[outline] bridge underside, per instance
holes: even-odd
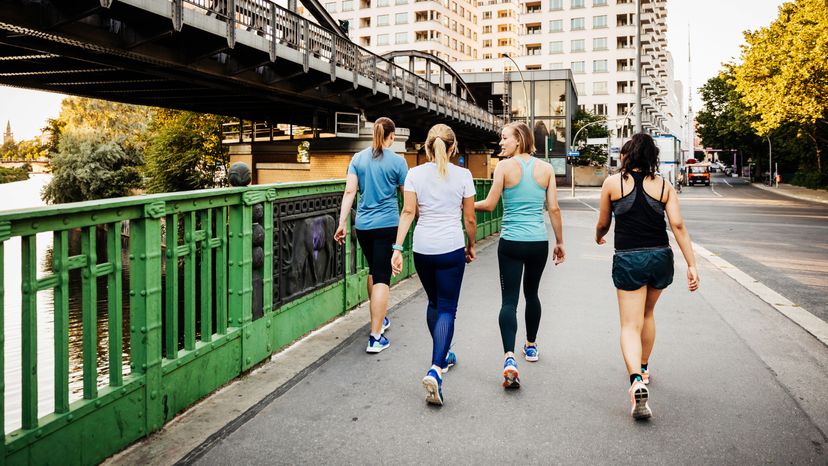
[[[423,139],[428,128],[435,123],[449,123],[461,137],[485,143],[496,140],[496,132],[423,106],[421,101],[408,99],[377,92],[377,86],[340,78],[332,71],[326,72],[307,65],[307,55],[285,46],[276,53],[235,40],[232,48],[227,36],[185,23],[177,32],[171,17],[116,1],[108,8],[101,7],[101,1],[76,0],[44,2],[0,1],[0,84],[127,103],[233,116],[245,119],[313,126],[317,118],[328,118],[336,111],[363,112],[368,120],[390,115],[400,126],[410,128],[414,139]],[[238,29],[232,35],[262,36],[262,31]],[[200,21],[208,26],[222,23],[208,16]]]

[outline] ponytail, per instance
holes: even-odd
[[[374,159],[378,159],[382,157],[386,138],[391,134],[395,132],[395,126],[392,120],[386,117],[381,117],[376,120],[373,125],[372,155]]]
[[[430,129],[427,138],[425,146],[427,158],[431,161],[435,162],[439,178],[443,179],[447,177],[449,160],[456,152],[457,147],[455,134],[451,128],[444,124],[437,124]]]

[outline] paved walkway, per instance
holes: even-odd
[[[811,189],[789,184],[781,184],[777,187],[770,187],[761,183],[753,183],[753,186],[762,189],[775,192],[781,195],[799,199],[824,203],[828,203],[828,190]]]
[[[690,295],[685,289],[683,260],[677,260],[675,284],[665,292],[657,308],[658,338],[651,362],[653,420],[635,423],[628,414],[628,381],[619,351],[617,309],[610,274],[612,248],[593,245],[594,212],[565,212],[568,261],[563,266],[548,268],[541,285],[544,311],[539,338],[541,361],[533,364],[519,360],[523,388],[508,393],[500,387],[502,354],[497,321],[499,305],[496,247],[485,249],[467,270],[453,345],[460,362],[444,378],[445,407],[426,406],[420,381],[430,362],[430,339],[424,321],[425,298],[421,292],[392,309],[391,348],[377,355],[366,355],[362,335],[341,345],[287,386],[272,385],[273,395],[240,421],[233,422],[184,459],[199,464],[405,464],[449,461],[454,464],[530,463],[535,464],[750,464],[766,463],[827,464],[828,444],[828,348],[704,260],[700,259],[701,291]],[[174,426],[159,434],[160,439],[176,430]],[[201,416],[197,407],[185,419]],[[520,323],[518,345],[524,342]]]

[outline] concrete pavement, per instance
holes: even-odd
[[[824,203],[828,203],[828,190],[811,189],[789,184],[779,184],[778,187],[770,187],[760,183],[753,183],[753,186],[785,196],[803,200]]]
[[[685,290],[683,262],[677,252],[676,280],[657,306],[658,338],[651,362],[653,420],[641,424],[630,420],[626,377],[618,346],[618,316],[610,274],[612,247],[597,247],[592,241],[595,213],[568,211],[564,214],[568,260],[563,266],[547,268],[542,284],[544,315],[539,336],[541,362],[530,364],[519,359],[523,389],[507,393],[500,387],[502,354],[497,323],[499,293],[495,247],[484,250],[466,272],[455,336],[459,364],[445,376],[445,407],[427,407],[420,381],[430,360],[430,339],[424,322],[425,296],[420,292],[392,310],[391,348],[377,355],[364,354],[364,336],[331,348],[332,353],[281,391],[279,382],[260,379],[277,393],[250,415],[213,435],[212,440],[183,459],[199,464],[410,463],[449,461],[459,464],[485,464],[520,461],[532,464],[595,463],[747,464],[764,463],[825,464],[828,421],[828,348],[705,261],[699,260],[703,288],[693,295]],[[517,344],[524,342],[522,322]],[[186,416],[200,416],[198,406]]]

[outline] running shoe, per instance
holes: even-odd
[[[526,360],[530,362],[535,362],[539,360],[537,345],[524,345],[523,350]]]
[[[452,351],[449,350],[446,357],[445,361],[442,367],[442,372],[445,373],[453,366],[457,363],[457,359],[456,354]]]
[[[374,337],[369,335],[369,339],[368,344],[366,350],[367,353],[378,353],[389,347],[390,343],[388,339],[382,334],[379,339],[375,339]]]
[[[381,333],[383,333],[390,327],[391,323],[390,319],[387,317],[385,317],[383,321]]]
[[[649,419],[652,415],[652,412],[648,405],[649,392],[647,387],[641,379],[636,379],[631,386],[629,390],[631,402],[631,414],[634,419],[639,420]]]
[[[642,380],[645,385],[649,385],[650,381],[650,374],[648,370],[643,368],[641,370],[641,374]]]
[[[426,391],[426,399],[427,403],[441,406],[443,405],[442,384],[442,376],[432,367],[421,381]]]
[[[504,366],[503,373],[504,378],[503,387],[507,389],[515,389],[520,388],[519,374],[516,361],[513,357],[507,357],[504,362]]]

